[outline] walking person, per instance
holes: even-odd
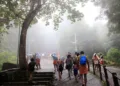
[[[66,64],[66,68],[68,71],[68,76],[71,81],[71,77],[72,65],[72,59],[71,55],[67,55]]]
[[[78,76],[78,66],[76,60],[74,63],[73,69],[74,73],[75,81],[78,82],[78,78],[77,80]]]
[[[58,59],[56,55],[57,54],[53,54],[51,55],[53,59],[53,61],[54,71],[56,72],[58,68],[58,67],[57,63]]]
[[[77,74],[75,78],[78,77],[80,78],[80,75],[78,75],[79,63],[80,54],[77,52],[75,52],[74,63],[73,61],[74,65],[73,68],[76,67]],[[77,81],[77,80],[76,79],[76,81]]]
[[[40,59],[38,58],[36,58],[36,64],[37,70],[40,69]]]
[[[33,73],[35,69],[35,64],[36,64],[33,58],[31,58],[31,61],[28,65],[29,77],[29,81],[31,81],[33,76]]]
[[[62,55],[61,60],[63,66],[63,70],[64,68],[65,59]]]
[[[37,52],[35,56],[36,56],[36,65],[37,69],[41,69],[40,60],[40,56]]]
[[[63,79],[62,78],[63,67],[63,63],[61,59],[59,59],[58,62],[58,72],[59,80]]]
[[[86,86],[87,82],[87,75],[89,68],[89,63],[87,58],[85,54],[84,55],[84,51],[81,51],[80,53],[79,66],[80,78],[82,82],[82,86]]]
[[[103,65],[104,65],[104,60],[102,55],[100,58],[100,64]]]
[[[92,58],[92,59],[94,63],[94,69],[97,70],[99,69],[99,58],[97,54],[95,52]]]

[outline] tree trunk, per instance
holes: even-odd
[[[26,54],[26,39],[27,29],[25,29],[24,25],[21,32],[20,40],[19,53],[19,65],[21,69],[26,69],[27,67]]]
[[[19,53],[19,65],[20,69],[26,69],[27,67],[26,54],[26,39],[27,31],[30,25],[30,24],[39,11],[41,7],[41,4],[38,4],[34,10],[29,12],[24,21],[22,25],[22,29],[20,39]]]

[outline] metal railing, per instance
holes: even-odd
[[[93,59],[92,61],[93,73],[94,75],[98,75],[100,79],[100,80],[105,81],[107,86],[120,86],[120,79],[117,75],[117,73],[113,72],[110,71],[110,69],[109,71],[105,65],[101,65],[99,61],[99,64],[97,64],[98,66],[98,70],[95,69],[95,65]]]

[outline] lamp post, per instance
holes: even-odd
[[[74,35],[75,39],[74,37],[74,42],[71,42],[75,44],[75,51],[79,50],[77,48],[77,43],[76,32]]]

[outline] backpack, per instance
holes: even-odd
[[[72,59],[70,58],[68,59],[67,60],[66,65],[72,65]]]
[[[80,65],[86,65],[87,59],[85,55],[81,55],[83,56],[80,56],[80,60],[79,61]]]

